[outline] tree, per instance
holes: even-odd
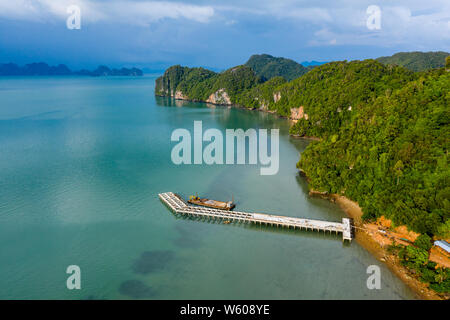
[[[418,267],[426,265],[428,261],[428,252],[420,248],[417,248],[413,246],[410,245],[406,247],[406,260],[410,260],[412,262]]]
[[[395,175],[397,178],[397,186],[399,182],[399,178],[403,175],[403,171],[402,171],[404,167],[403,162],[400,160],[398,160],[394,166],[394,169]]]
[[[414,245],[426,251],[428,251],[430,250],[432,246],[431,237],[426,234],[422,234],[414,241]]]

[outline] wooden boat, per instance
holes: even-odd
[[[206,207],[215,208],[213,209],[227,210],[229,211],[235,208],[235,204],[231,201],[225,202],[204,198],[200,198],[196,195],[197,196],[190,196],[188,203]]]

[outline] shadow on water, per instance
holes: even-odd
[[[309,194],[309,189],[307,180],[305,176],[303,176],[299,171],[296,175],[296,181],[303,194]]]
[[[153,250],[143,252],[139,258],[133,264],[132,268],[135,273],[146,275],[152,273],[161,271],[166,269],[174,259],[175,255],[172,251],[166,250]],[[157,295],[157,291],[153,288],[138,280],[127,280],[122,283],[119,288],[119,292],[123,295],[130,297],[134,299],[153,298]]]
[[[94,295],[91,295],[87,296],[81,299],[82,300],[108,300],[105,298],[101,298]]]
[[[306,149],[306,148],[312,141],[312,140],[307,138],[301,137],[297,137],[290,135],[289,136],[289,142],[294,146],[297,151],[302,152]],[[298,158],[297,161],[299,160]]]
[[[176,225],[175,228],[177,231],[178,237],[174,240],[174,244],[177,246],[181,248],[197,248],[201,247],[202,243],[202,242],[196,234],[195,234],[184,225]]]
[[[165,250],[154,250],[152,251],[146,251],[142,253],[139,259],[137,259],[133,265],[133,271],[138,274],[147,274],[155,272],[161,271],[167,268],[170,263],[174,258],[175,254],[171,251]]]
[[[184,100],[179,100],[172,98],[174,97],[169,97],[155,96],[155,99],[157,106],[164,107],[190,107],[194,108],[205,107],[206,103],[199,102],[195,102]]]
[[[340,219],[345,216],[346,216],[340,208],[333,198],[329,198],[325,196],[315,195],[309,195],[309,190],[308,183],[306,179],[302,174],[298,173],[296,177],[297,184],[301,190],[302,194],[305,194],[308,202],[314,204],[314,206],[326,209],[332,208],[337,209],[344,214],[338,216],[334,210],[333,214],[326,218],[336,219]]]
[[[119,288],[119,292],[123,295],[130,297],[134,299],[153,298],[157,295],[157,291],[152,288],[141,281],[137,280],[127,280],[122,283]]]

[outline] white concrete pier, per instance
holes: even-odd
[[[229,211],[189,205],[179,196],[171,192],[158,194],[158,197],[174,212],[182,215],[202,217],[235,222],[260,224],[261,225],[277,226],[291,228],[296,228],[315,231],[342,233],[343,240],[347,240],[351,241],[353,237],[351,219],[347,218],[342,218],[342,223],[283,216],[273,215],[261,213],[249,213],[237,211]]]

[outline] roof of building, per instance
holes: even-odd
[[[434,245],[438,246],[450,253],[450,244],[443,240],[438,240],[434,242]]]

